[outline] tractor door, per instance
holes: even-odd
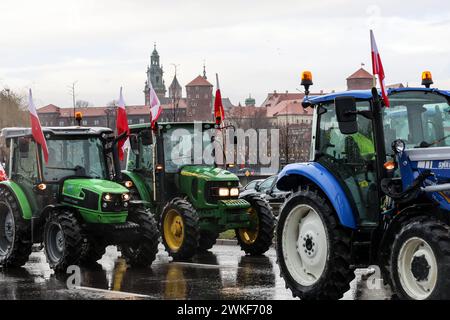
[[[359,215],[361,224],[366,225],[372,225],[378,223],[379,199],[377,188],[376,157],[372,121],[360,115],[357,116],[358,128],[358,133],[347,135],[341,133],[337,120],[334,103],[331,103],[318,106],[319,122],[316,143],[316,151],[315,160],[328,169],[341,183]],[[357,103],[357,111],[370,110],[370,103],[367,101],[361,101]]]
[[[26,195],[28,200],[33,210],[40,207],[37,202],[37,198],[35,192],[34,192],[36,184],[40,183],[38,161],[38,149],[35,142],[29,137],[12,138],[12,162],[11,179],[20,186]]]
[[[133,143],[137,149],[137,151],[133,150],[129,152],[128,156],[127,165],[127,170],[131,171],[139,175],[139,176],[144,182],[146,187],[147,187],[152,201],[155,201],[154,190],[154,183],[155,179],[154,175],[155,171],[155,161],[154,156],[155,144],[153,143],[153,139],[149,139],[148,136],[153,134],[150,130],[146,130],[135,134],[131,139],[137,139]]]

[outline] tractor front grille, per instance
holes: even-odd
[[[218,192],[219,188],[238,188],[239,186],[239,182],[237,181],[208,181],[205,185],[205,192],[206,202],[212,204],[217,204],[218,200],[223,200],[238,199],[238,196],[219,197]]]

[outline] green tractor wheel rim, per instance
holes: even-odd
[[[14,241],[15,233],[15,224],[13,214],[11,208],[5,202],[0,202],[0,254],[5,255],[10,250],[11,246]]]
[[[60,225],[53,222],[49,227],[46,237],[46,246],[49,259],[56,263],[62,259],[64,255],[65,243],[64,234],[62,229]]]

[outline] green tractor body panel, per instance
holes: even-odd
[[[134,172],[124,170],[126,171],[122,171],[123,176],[127,177],[128,179],[132,181],[140,196],[142,201],[148,202],[149,204],[152,202],[152,198],[151,191],[147,186],[147,185],[143,178],[138,174]],[[126,180],[124,177],[122,178]]]
[[[79,178],[81,179],[69,179],[64,182],[62,193],[62,203],[68,206],[73,207],[78,209],[81,215],[86,222],[91,223],[109,224],[114,223],[122,223],[126,222],[127,216],[127,209],[122,206],[122,195],[129,192],[125,187],[117,183],[105,180]],[[109,194],[113,200],[106,202],[103,198],[105,194]]]
[[[32,217],[32,213],[33,211],[31,206],[24,192],[20,186],[16,183],[12,181],[1,181],[0,185],[5,186],[11,190],[13,192],[17,199],[22,213],[22,217],[27,220],[30,220]]]

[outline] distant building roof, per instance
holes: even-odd
[[[266,117],[267,108],[263,107],[249,106],[236,106],[232,108],[225,115],[226,118],[254,118],[258,116],[260,117],[262,116]]]
[[[295,100],[293,101],[283,101],[281,104],[282,109],[273,115],[273,116],[294,115],[301,116],[299,115],[309,116],[313,116],[313,108],[303,108],[301,101]]]
[[[392,89],[402,88],[406,87],[401,83],[397,83],[395,84],[391,84],[386,86],[387,89],[393,88]]]
[[[196,78],[186,85],[186,87],[191,86],[209,86],[211,87],[214,86],[203,77],[200,75],[196,77]]]
[[[229,98],[222,98],[222,104],[225,110],[235,107]]]
[[[352,79],[371,79],[373,78],[372,74],[371,74],[363,68],[361,68],[347,78],[347,80]]]
[[[52,104],[50,104],[48,105],[38,109],[37,111],[40,113],[58,113],[60,109],[60,108]]]

